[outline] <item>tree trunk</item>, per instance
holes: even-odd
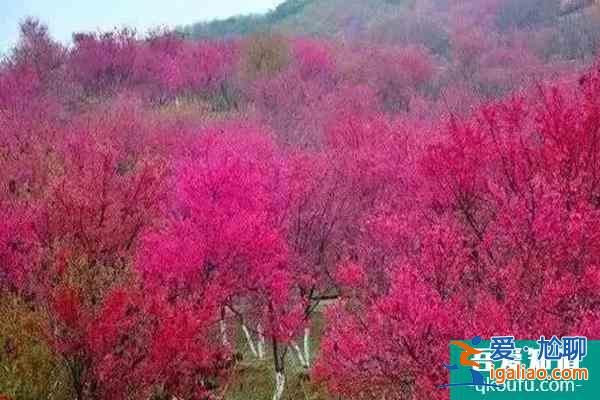
[[[256,347],[249,331],[245,324],[242,323],[242,329],[245,335],[247,342],[252,353],[254,357],[258,357],[258,353]]]
[[[272,340],[273,355],[275,370],[275,387],[273,396],[273,400],[282,400],[283,394],[285,387],[285,378],[284,367],[285,351],[280,348],[277,341],[274,337]]]
[[[221,312],[221,319],[219,323],[222,342],[223,346],[229,347],[229,341],[227,332],[226,315],[226,310],[223,308]]]
[[[304,358],[307,368],[309,368],[311,363],[310,344],[310,335],[311,331],[310,327],[307,326],[304,330],[304,338],[303,342],[304,352]]]
[[[265,339],[263,333],[261,324],[258,324],[257,327],[258,334],[257,343],[257,348],[258,358],[262,360],[264,357]]]
[[[280,347],[276,337],[273,334],[271,337],[273,357],[275,373],[275,388],[273,396],[273,400],[280,400],[282,399],[285,386],[285,376],[284,372],[285,364],[285,357],[287,349],[285,346],[282,348]],[[274,326],[274,307],[270,302],[269,307],[271,322],[272,326]]]
[[[303,368],[309,368],[309,366],[304,356],[304,352],[303,351],[298,344],[294,341],[291,342],[292,348],[295,350],[298,360],[300,364]]]
[[[273,396],[273,400],[280,400],[282,399],[285,386],[285,376],[283,372],[276,372],[275,376],[276,378],[276,384],[275,391]]]

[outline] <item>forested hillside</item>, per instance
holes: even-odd
[[[159,29],[144,37],[132,29],[76,33],[68,46],[55,41],[43,22],[29,18],[21,24],[21,39],[0,64],[0,399],[115,400],[297,400],[414,400],[447,399],[449,340],[506,334],[521,338],[582,335],[599,340],[600,318],[600,14],[596,6],[551,0],[425,0],[421,1],[289,0],[269,14],[197,25],[178,32]]]
[[[178,29],[188,37],[193,39],[228,37],[264,32],[278,33],[292,35],[308,35],[351,40],[362,39],[396,45],[414,41],[420,33],[429,37],[429,43],[423,43],[433,50],[445,54],[448,43],[447,35],[460,20],[465,24],[471,21],[481,22],[478,11],[495,10],[489,16],[491,24],[501,32],[515,29],[541,31],[556,30],[557,40],[568,42],[568,46],[577,48],[595,43],[600,31],[595,1],[591,0],[469,0],[465,1],[445,0],[286,0],[272,11],[264,15],[239,16],[224,20],[201,22]],[[458,4],[462,11],[456,10]]]
[[[414,4],[414,0],[369,0],[365,1],[351,0],[288,0],[283,2],[272,11],[264,15],[239,16],[228,19],[209,22],[200,22],[191,26],[183,27],[181,31],[193,38],[216,37],[271,31],[298,35],[311,34],[337,36],[342,35],[346,27],[377,19],[405,14]]]

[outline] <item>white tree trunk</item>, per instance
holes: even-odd
[[[258,358],[262,360],[263,358],[264,360],[265,339],[263,334],[262,327],[259,323],[257,326],[258,335],[257,342],[257,348]]]
[[[256,347],[249,331],[245,324],[242,324],[242,329],[244,333],[250,349],[254,357],[258,357],[258,353]]]
[[[308,364],[305,359],[303,351],[295,341],[292,341],[291,344],[297,355],[299,362],[302,367],[307,368],[309,367]]]
[[[225,346],[229,346],[229,341],[227,332],[227,328],[226,321],[223,319],[221,319],[219,323],[220,327],[221,336],[222,340],[222,344]]]
[[[304,339],[303,343],[304,349],[304,358],[307,368],[310,367],[311,362],[310,347],[310,331],[311,333],[310,327],[306,327],[304,330]]]
[[[273,400],[281,400],[282,398],[285,386],[285,376],[283,372],[276,372],[275,378],[276,380],[275,391],[273,395]]]

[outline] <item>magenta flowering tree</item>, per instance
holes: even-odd
[[[138,42],[133,31],[124,28],[124,30],[97,34],[79,33],[74,35],[74,48],[71,50],[68,63],[75,80],[80,83],[89,94],[101,92],[111,92],[128,83],[132,79],[138,46]]]
[[[40,317],[44,340],[68,371],[74,397],[79,399],[222,398],[236,361],[245,356],[260,360],[272,354],[276,400],[285,394],[288,354],[299,363],[303,380],[311,371],[336,397],[426,399],[447,396],[434,387],[448,379],[442,367],[449,338],[510,332],[521,338],[577,333],[594,337],[599,321],[598,150],[600,72],[597,66],[584,76],[573,78],[581,64],[561,58],[569,33],[547,20],[557,2],[534,9],[539,0],[525,2],[526,15],[518,15],[517,1],[486,0],[458,1],[422,0],[407,7],[387,4],[386,26],[403,23],[395,32],[377,34],[383,25],[352,17],[353,6],[339,23],[364,25],[364,32],[327,40],[264,34],[235,40],[189,40],[175,32],[158,31],[143,38],[128,30],[76,35],[70,48],[53,41],[44,26],[30,19],[22,24],[20,41],[0,64],[0,296],[14,298]],[[318,341],[314,316],[324,310],[324,335]],[[595,34],[590,29],[587,42],[568,54],[587,54]],[[561,37],[558,48],[530,50]],[[543,77],[564,72],[554,83],[542,83]],[[518,87],[522,91],[487,105]]]
[[[250,343],[255,335],[264,349],[264,339],[271,343],[276,375],[276,398],[281,398],[285,381],[284,371],[286,347],[298,328],[303,304],[294,301],[289,269],[288,252],[282,222],[282,212],[286,200],[287,184],[285,164],[275,151],[275,146],[266,134],[255,128],[236,124],[211,128],[202,132],[180,164],[175,175],[176,191],[166,224],[158,231],[147,234],[138,259],[139,270],[146,281],[167,287],[169,297],[192,303],[203,297],[209,297],[218,311],[214,314],[220,321],[220,345],[233,351],[230,324],[232,319],[240,322]]]
[[[355,286],[369,281],[371,276],[379,274],[374,270],[363,270],[359,264],[366,258],[364,225],[372,214],[393,197],[392,189],[399,181],[396,171],[401,141],[392,135],[394,125],[380,114],[373,112],[370,108],[375,101],[372,96],[363,96],[358,99],[349,99],[338,104],[338,113],[327,125],[326,148],[319,152],[293,154],[289,159],[290,171],[290,191],[286,219],[288,235],[292,257],[294,284],[305,305],[304,313],[305,327],[302,352],[294,346],[302,365],[310,368],[311,362],[310,342],[312,319],[315,311],[323,304],[337,301],[348,292],[355,292]]]
[[[410,110],[412,99],[419,94],[426,93],[427,85],[431,85],[434,81],[434,77],[436,72],[434,60],[429,50],[419,46],[393,47],[374,46],[370,48],[362,49],[350,48],[345,50],[342,68],[347,70],[351,81],[357,85],[368,85],[370,89],[375,91],[379,103],[383,110],[392,113],[406,112]],[[348,54],[351,50],[354,54]]]
[[[297,39],[292,42],[292,51],[294,58],[294,62],[295,66],[299,71],[301,79],[306,80],[313,80],[332,81],[335,77],[336,69],[333,46],[329,46],[328,42],[306,39]]]
[[[73,384],[75,399],[131,399],[143,399],[154,394],[182,397],[188,399],[202,399],[219,395],[222,391],[230,370],[231,360],[229,353],[210,340],[213,336],[215,311],[210,302],[190,304],[167,299],[157,292],[147,293],[141,291],[130,283],[122,288],[116,288],[107,293],[100,305],[92,306],[87,302],[85,293],[73,288],[65,287],[56,290],[48,309],[53,313],[52,326],[52,346],[63,356]]]
[[[31,215],[32,211],[28,207],[4,198],[0,207],[0,215],[4,216],[0,225],[0,293],[6,290],[23,294],[30,294],[34,289],[32,285],[32,275],[35,271],[35,265],[39,264],[40,248],[35,240]]]
[[[489,336],[508,331],[518,338],[529,339],[545,335],[593,334],[599,311],[597,299],[598,250],[594,226],[598,223],[595,175],[596,149],[593,144],[599,124],[596,97],[592,95],[598,84],[598,72],[592,72],[576,83],[539,87],[531,96],[520,96],[485,107],[474,118],[462,121],[454,119],[439,140],[429,147],[417,164],[420,183],[412,201],[415,206],[402,210],[391,220],[377,222],[385,232],[395,233],[396,260],[387,268],[389,284],[379,287],[367,285],[332,309],[316,376],[326,380],[334,392],[357,398],[372,394],[395,398],[426,398],[447,396],[434,388],[445,380],[441,363],[447,356],[445,346],[451,337]],[[541,92],[541,105],[533,94]],[[363,386],[367,380],[376,384]]]
[[[278,142],[295,147],[312,148],[317,148],[323,144],[323,127],[332,109],[334,93],[339,80],[333,46],[313,40],[303,39],[288,40],[292,57],[282,70],[275,74],[263,74],[247,82],[242,82],[242,86],[247,97],[251,99],[256,105],[264,123],[270,126],[277,136]]]
[[[448,380],[441,363],[446,356],[449,340],[462,333],[462,326],[457,326],[455,317],[460,311],[447,302],[415,271],[399,268],[398,276],[393,281],[388,295],[380,298],[367,297],[358,302],[356,298],[349,297],[329,309],[326,314],[329,321],[335,321],[326,330],[321,347],[321,356],[314,369],[314,376],[319,380],[325,380],[331,390],[349,398],[411,398],[415,399],[446,398],[447,393],[436,388],[440,383]]]
[[[231,78],[237,59],[237,50],[236,43],[232,41],[193,42],[184,40],[173,33],[164,33],[152,37],[145,41],[139,43],[133,74],[135,85],[143,92],[147,92],[151,97],[159,99],[188,94],[208,93],[220,90],[227,80]]]
[[[109,118],[103,109],[62,123],[52,120],[36,120],[20,125],[17,115],[9,115],[10,123],[1,127],[12,135],[3,135],[2,164],[5,174],[2,179],[0,246],[0,287],[21,296],[32,310],[44,310],[45,339],[67,370],[74,396],[79,399],[106,398],[114,394],[114,398],[129,398],[130,393],[150,392],[155,383],[139,387],[134,378],[134,366],[138,364],[147,338],[120,343],[118,337],[125,338],[132,325],[142,325],[141,306],[126,306],[137,311],[131,314],[111,306],[118,286],[128,296],[136,292],[137,287],[128,267],[140,232],[155,221],[162,196],[162,171],[160,159],[148,157],[139,150],[149,128],[127,104],[121,103],[111,110]],[[98,332],[119,345],[98,349],[90,335],[98,336]],[[113,370],[102,351],[112,351],[115,376],[105,375],[104,369]],[[115,326],[112,332],[105,329],[109,322]]]
[[[236,49],[234,42],[210,42],[191,43],[187,43],[181,48],[176,61],[181,76],[178,89],[181,91],[202,92],[217,89],[230,75],[233,71],[234,64],[236,59]]]

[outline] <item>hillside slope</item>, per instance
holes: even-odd
[[[423,45],[436,54],[447,55],[451,35],[474,26],[498,34],[497,40],[504,40],[518,30],[531,39],[533,31],[538,36],[549,35],[548,44],[544,45],[550,54],[560,53],[568,58],[577,58],[587,54],[595,54],[600,33],[600,8],[594,6],[595,0],[384,0],[286,0],[273,10],[263,15],[253,15],[232,17],[228,19],[203,22],[177,28],[187,37],[192,39],[211,38],[223,38],[247,35],[260,32],[272,32],[295,36],[314,36],[341,39],[366,39],[371,42],[389,45]]]
[[[178,29],[189,37],[196,38],[242,35],[266,31],[275,31],[288,34],[338,36],[368,27],[372,23],[376,21],[380,22],[389,18],[403,14],[406,10],[406,6],[414,5],[414,0],[287,0],[271,11],[263,15],[252,15],[232,17],[224,20],[218,20],[207,22],[202,22],[182,27]]]

